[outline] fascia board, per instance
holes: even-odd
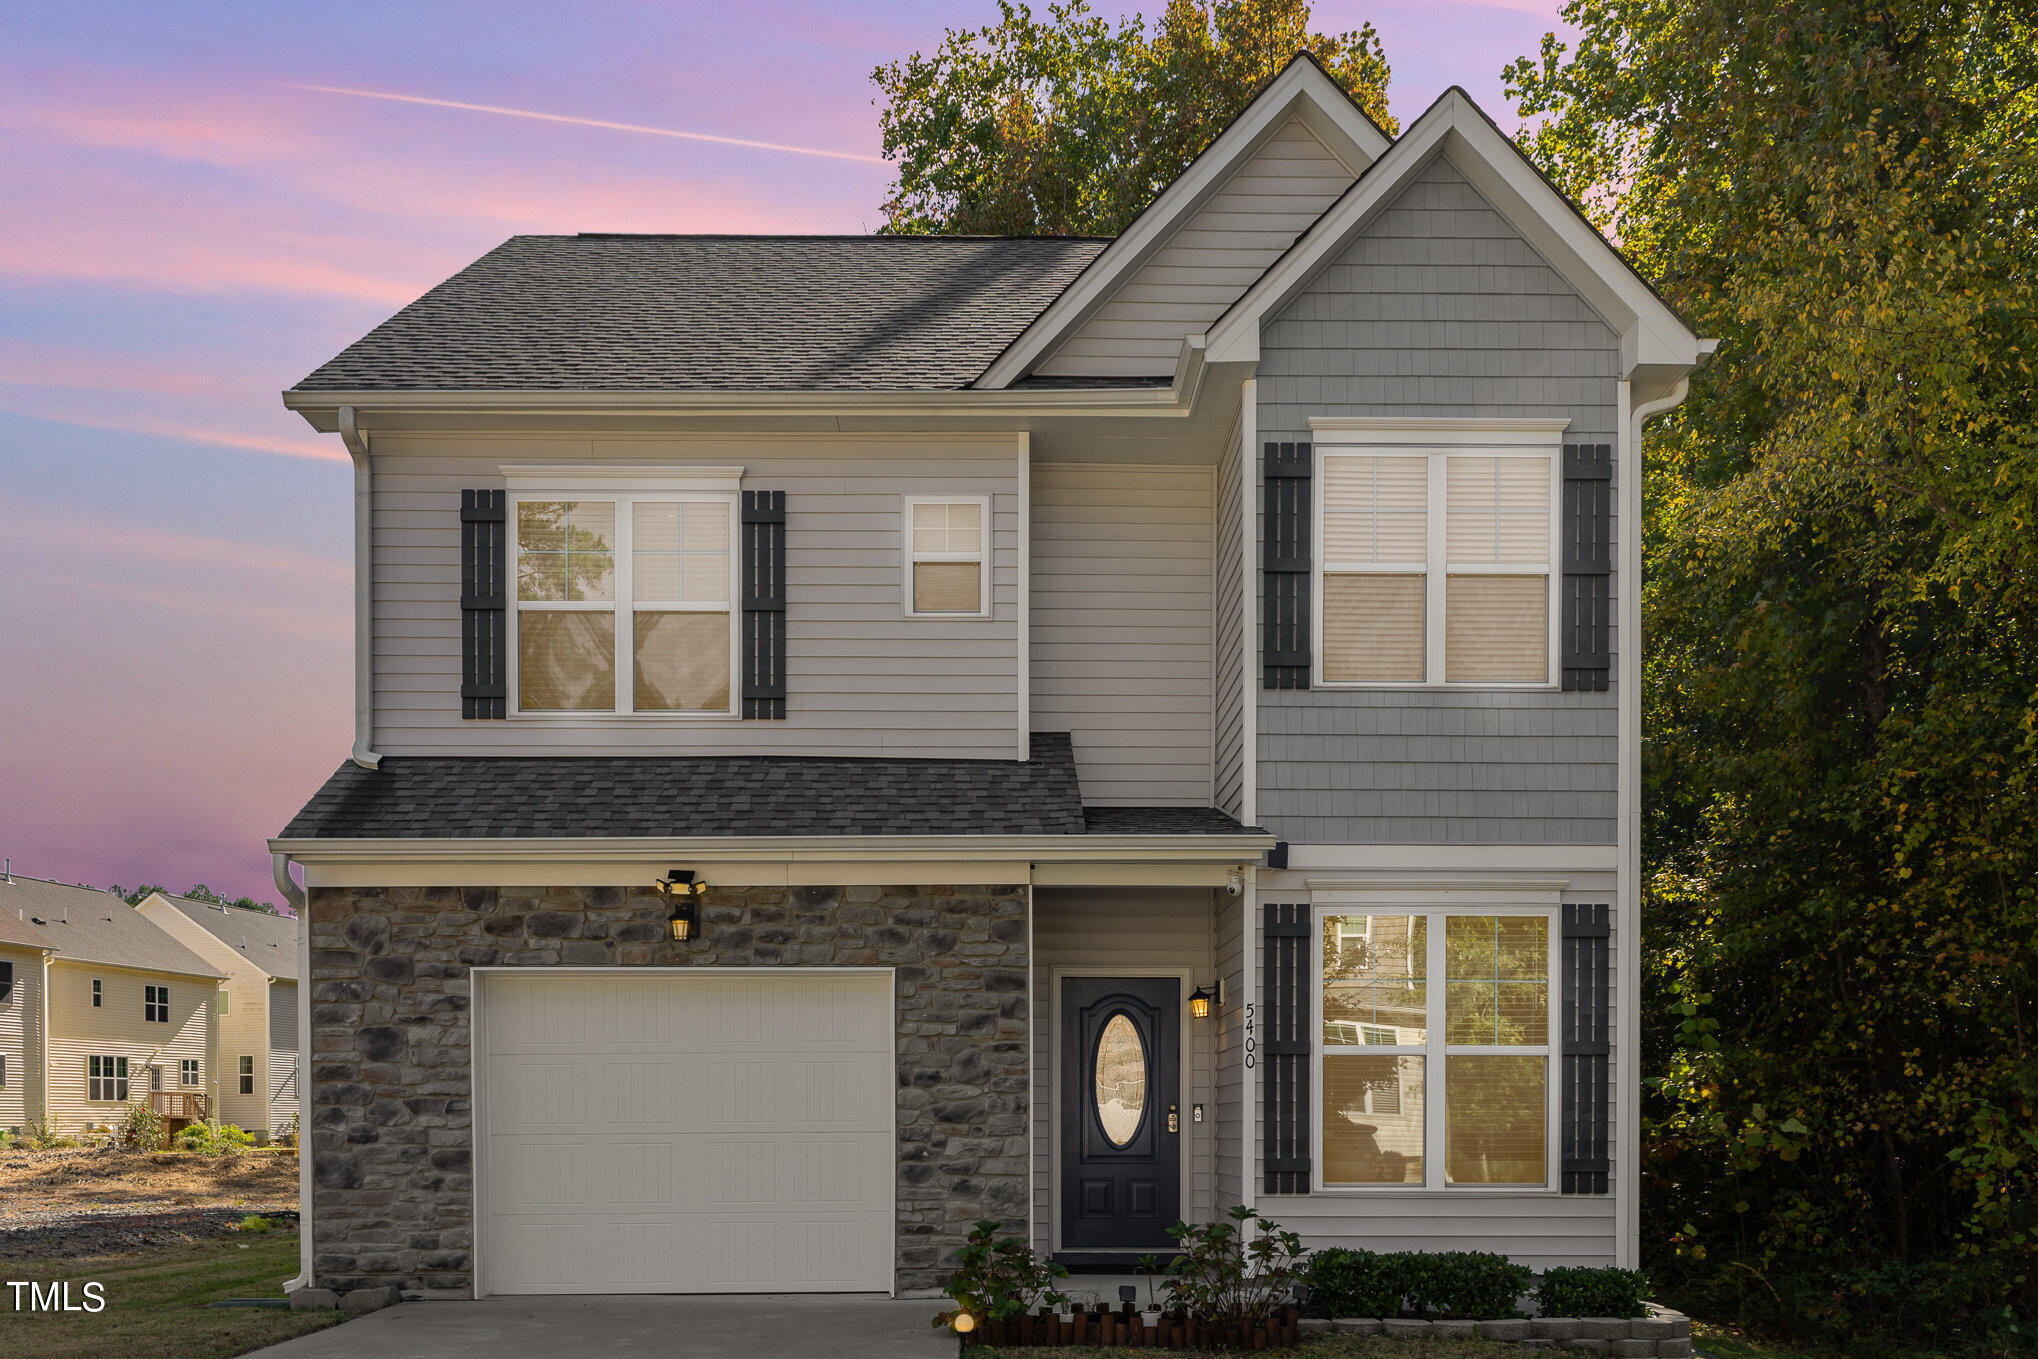
[[[1332,256],[1341,251],[1435,154],[1443,154],[1622,338],[1624,369],[1649,364],[1695,367],[1707,348],[1551,186],[1461,91],[1452,89],[1431,106],[1388,152],[1228,309],[1209,331],[1209,362],[1256,362],[1261,319],[1283,307]]]
[[[1030,859],[1040,862],[1236,862],[1241,854],[1253,859],[1276,842],[1273,834],[1257,832],[1222,836],[1049,836],[1027,837],[957,836],[663,837],[575,837],[460,839],[357,838],[270,840],[270,850],[302,863],[383,862],[485,859],[518,862],[573,861],[634,861],[655,858],[689,858],[707,861],[750,862],[818,859],[849,862],[925,857],[954,861]]]
[[[1108,247],[998,356],[973,385],[980,389],[1004,389],[1068,338],[1143,264],[1291,117],[1300,117],[1356,176],[1386,153],[1391,143],[1312,60],[1297,59]]]

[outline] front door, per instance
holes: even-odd
[[[1180,1219],[1180,982],[1172,978],[1067,978],[1062,982],[1060,1078],[1062,1248],[1149,1249],[1173,1245],[1166,1230]]]

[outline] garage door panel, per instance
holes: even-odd
[[[581,975],[490,976],[484,984],[482,1230],[478,1244],[484,1287],[495,1293],[889,1290],[894,1242],[895,1080],[891,1055],[891,977],[788,972],[767,977],[690,974],[612,978]]]

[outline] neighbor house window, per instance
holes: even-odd
[[[8,961],[0,961],[0,1003],[6,1003],[11,1000],[13,989],[13,963]]]
[[[989,613],[989,539],[991,507],[990,498],[936,498],[906,497],[904,504],[906,613],[913,617],[986,617]]]
[[[238,1080],[239,1094],[250,1095],[254,1093],[254,1058],[250,1055],[241,1055],[238,1060]]]
[[[184,1086],[196,1086],[201,1084],[201,1064],[199,1059],[181,1059],[180,1066],[180,1084]]]
[[[1553,443],[1421,446],[1403,438],[1398,446],[1320,443],[1319,580],[1317,611],[1320,681],[1326,684],[1479,684],[1541,685],[1553,682],[1555,575],[1553,571],[1557,446]]]
[[[4,1087],[7,1083],[7,1071],[6,1058],[5,1054],[0,1054],[0,1087]]]
[[[638,494],[591,498],[518,497],[514,501],[517,708],[523,712],[591,712],[729,715],[733,710],[735,496]]]
[[[124,1057],[92,1055],[87,1057],[88,1101],[125,1102],[129,1097],[128,1059]]]
[[[99,979],[92,979],[91,984],[91,1003],[94,1008],[102,1008],[103,1000],[103,982]]]
[[[168,987],[150,984],[144,987],[144,1018],[146,1022],[168,1023],[170,1018],[170,999]]]
[[[1481,913],[1439,909],[1405,913],[1323,914],[1319,931],[1320,1109],[1322,1185],[1327,1188],[1395,1185],[1437,1188],[1475,1186],[1547,1187],[1551,1182],[1553,919],[1548,911]]]
[[[230,1014],[230,992],[222,988],[217,993],[217,1012],[221,1017]]]

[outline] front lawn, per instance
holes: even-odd
[[[205,1303],[226,1298],[281,1298],[283,1283],[297,1273],[298,1247],[295,1231],[277,1230],[133,1255],[45,1264],[16,1261],[3,1267],[7,1280],[70,1281],[73,1301],[82,1300],[82,1284],[100,1282],[107,1305],[101,1313],[35,1313],[15,1310],[15,1289],[0,1287],[0,1354],[10,1359],[102,1359],[114,1355],[192,1359],[225,1359],[335,1323],[339,1314],[255,1309],[207,1309]]]

